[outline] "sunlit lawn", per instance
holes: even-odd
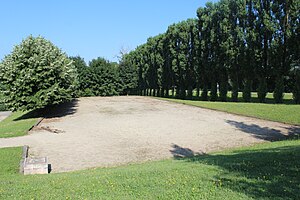
[[[178,159],[150,162],[113,168],[101,168],[67,173],[43,175],[25,176],[16,173],[21,153],[21,148],[0,149],[0,199],[213,199],[229,200],[236,199],[300,199],[300,140],[294,140],[260,144],[256,146],[225,151],[208,155]]]
[[[15,112],[7,118],[0,122],[0,138],[14,137],[18,136],[22,136],[26,134],[27,134],[28,130],[37,122],[37,118],[23,118],[22,116],[26,115],[29,112]]]

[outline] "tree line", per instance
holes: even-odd
[[[49,41],[42,37],[37,37],[29,36],[18,45],[15,46],[11,54],[7,55],[0,63],[0,110],[33,110],[55,105],[70,101],[74,98],[84,96],[109,96],[125,94],[129,94],[133,88],[138,87],[135,83],[137,78],[135,69],[132,72],[131,68],[119,67],[118,63],[109,61],[103,58],[99,57],[90,61],[87,66],[83,58],[78,56],[74,57],[69,57],[53,44]]]
[[[131,88],[137,90],[140,95],[169,96],[170,94],[179,98],[191,98],[196,90],[196,96],[204,100],[217,101],[215,100],[227,101],[227,92],[231,91],[230,101],[238,101],[238,91],[243,93],[243,101],[247,102],[251,101],[251,91],[257,91],[259,102],[265,102],[267,93],[272,92],[276,103],[283,103],[284,92],[293,92],[295,103],[300,103],[300,2],[296,0],[222,0],[216,3],[207,3],[206,7],[197,9],[197,18],[183,21],[169,26],[165,33],[149,38],[145,44],[138,46],[135,50],[124,56],[120,64],[125,68],[136,70],[137,74],[137,88]]]
[[[251,91],[257,91],[259,102],[265,102],[267,93],[272,91],[276,103],[282,103],[284,92],[292,92],[296,103],[300,103],[300,1],[296,0],[221,0],[216,3],[207,3],[206,7],[197,9],[197,18],[186,20],[169,26],[165,33],[149,38],[146,43],[139,46],[133,51],[123,55],[119,63],[110,62],[102,58],[93,59],[87,65],[81,57],[69,57],[49,41],[41,37],[34,37],[30,36],[14,47],[12,53],[6,56],[0,64],[0,104],[4,101],[5,107],[14,110],[27,110],[41,108],[62,103],[79,96],[106,96],[130,94],[134,94],[166,97],[171,96],[184,99],[196,97],[203,100],[218,101],[238,101],[238,93],[242,92],[243,101],[251,102]],[[230,90],[230,99],[226,96]]]

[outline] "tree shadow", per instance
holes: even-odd
[[[194,101],[200,101],[217,102],[222,102],[219,97],[216,101],[210,101],[210,95],[208,95],[208,100],[204,100],[199,96],[186,97],[183,99],[176,96],[171,96],[171,95],[169,96],[163,96],[160,98],[165,98],[176,99]],[[263,104],[268,104],[285,105],[297,105],[293,99],[283,99],[282,103],[276,103],[274,99],[275,98],[266,97],[265,103],[264,101]],[[233,101],[231,97],[229,96],[228,95],[226,102],[241,103],[245,103],[243,97],[239,96],[237,101]],[[252,96],[250,102],[251,103],[261,103],[258,97]]]
[[[239,122],[231,120],[226,120],[226,124],[227,123],[246,133],[250,134],[254,137],[258,139],[261,139],[269,141],[275,141],[287,139],[298,136],[300,133],[300,127],[296,127],[296,126],[290,128],[286,128],[288,129],[288,133],[286,134],[279,130],[267,127],[262,127],[258,125],[254,124],[249,125],[244,123],[245,122]]]
[[[290,139],[300,139],[300,127],[298,126],[293,126],[288,128],[287,127],[289,138]]]
[[[185,157],[183,156],[179,158],[174,155],[175,159],[180,159],[185,161],[219,167],[220,169],[216,176],[210,178],[210,180],[215,187],[224,187],[233,191],[246,194],[246,195],[255,199],[300,199],[300,146],[286,146],[284,147],[270,148],[254,150],[244,150],[234,151],[230,154],[200,155],[196,152],[193,152],[194,156]],[[176,149],[185,149],[181,147],[172,145]],[[186,151],[191,152],[187,148]]]
[[[192,157],[197,155],[197,156],[201,155],[205,155],[205,153],[203,152],[195,152],[188,148],[184,148],[179,146],[175,144],[172,144],[172,148],[174,149],[170,150],[170,151],[174,158],[178,159]]]
[[[14,121],[22,120],[27,119],[33,118],[37,118],[41,117],[49,119],[54,118],[60,118],[65,116],[72,115],[75,113],[76,113],[78,106],[78,99],[75,99],[71,101],[57,105],[48,106],[44,108],[31,111],[20,117],[15,119]]]

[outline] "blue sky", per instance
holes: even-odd
[[[196,11],[198,7],[205,6],[206,0],[101,0],[32,0],[8,0],[0,2],[0,59],[11,52],[14,45],[18,44],[25,38],[31,34],[34,36],[40,35],[51,41],[69,55],[74,56],[79,55],[87,61],[100,56],[112,61],[117,61],[116,57],[122,47],[133,50],[137,46],[146,42],[147,38],[166,31],[168,25],[190,18],[196,17]]]

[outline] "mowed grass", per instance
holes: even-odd
[[[189,105],[205,108],[222,111],[230,113],[258,118],[268,120],[296,125],[300,125],[300,105],[290,104],[272,104],[250,103],[245,103],[237,102],[239,103],[231,102],[212,102],[192,100],[184,100],[169,98],[160,98],[158,99]]]
[[[300,199],[300,140],[285,141],[259,144],[252,147],[242,148],[215,153],[210,155],[196,156],[188,158],[150,162],[113,168],[101,168],[67,173],[43,175],[25,176],[17,174],[17,167],[21,153],[19,148],[0,149],[0,199],[214,199],[230,200],[235,199]],[[7,165],[12,167],[8,170]]]
[[[19,172],[19,163],[21,159],[22,152],[22,148],[21,147],[18,147],[14,148],[8,148],[0,149],[0,183],[1,181],[1,177],[5,176],[14,175]],[[1,191],[0,193],[0,198],[1,196]]]
[[[37,122],[37,118],[24,118],[22,117],[30,112],[14,112],[8,117],[2,121],[0,123],[0,138],[4,138],[21,136],[25,135],[32,126]]]

